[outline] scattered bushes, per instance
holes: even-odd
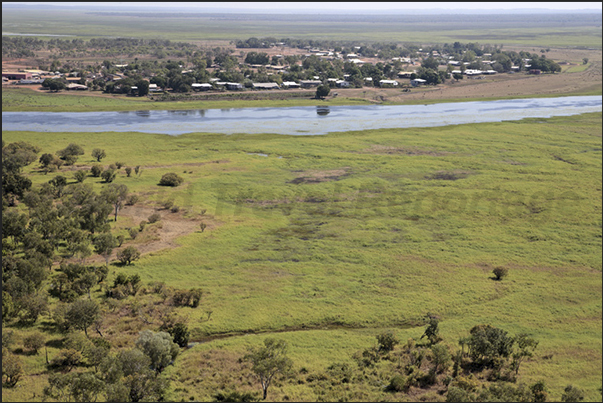
[[[154,213],[150,215],[147,220],[148,220],[148,223],[155,223],[161,220],[161,215],[158,213]]]

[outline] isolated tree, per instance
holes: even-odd
[[[292,360],[287,357],[287,344],[285,341],[267,337],[264,341],[264,347],[258,348],[252,348],[248,354],[244,356],[244,359],[251,362],[252,366],[252,370],[258,377],[262,387],[264,401],[267,397],[267,392],[270,385],[275,376],[279,374],[286,376],[292,367]]]
[[[330,87],[327,85],[323,85],[325,84],[321,85],[320,85],[317,87],[315,97],[318,99],[322,99],[328,96],[330,92]]]
[[[48,168],[52,162],[53,162],[55,157],[51,154],[49,153],[45,153],[40,157],[39,162],[42,166],[44,168]]]
[[[102,161],[100,160],[106,157],[106,153],[104,149],[95,148],[92,152],[92,157],[96,158],[98,162]]]
[[[114,213],[115,221],[117,221],[117,217],[119,209],[121,209],[128,195],[128,190],[127,186],[122,184],[120,185],[115,184],[111,184],[104,188],[101,192],[101,197],[109,203],[113,205],[114,209]]]
[[[100,318],[101,314],[99,304],[93,300],[87,299],[79,299],[70,305],[65,313],[65,319],[69,325],[79,330],[83,330],[87,337],[87,328]]]
[[[129,265],[134,261],[139,259],[140,257],[140,253],[136,248],[132,246],[128,246],[117,253],[117,258],[121,263],[125,265]]]
[[[173,340],[172,336],[166,332],[155,332],[148,330],[139,332],[139,337],[136,342],[136,347],[145,353],[150,359],[152,368],[159,373],[163,371],[169,364],[173,362],[179,353],[179,347]]]
[[[533,401],[536,402],[546,402],[548,397],[547,389],[544,381],[540,380],[542,381],[538,381],[529,388],[531,389],[533,396]]]

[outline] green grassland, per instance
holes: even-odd
[[[122,160],[127,166],[144,165],[141,176],[128,178],[121,172],[116,180],[150,203],[171,198],[191,215],[205,210],[212,227],[178,238],[179,247],[147,255],[130,267],[113,267],[111,272],[139,273],[145,282],[160,281],[179,288],[200,287],[205,291],[200,308],[181,310],[188,317],[193,340],[202,341],[211,336],[231,336],[206,342],[183,352],[168,373],[172,381],[170,400],[209,400],[217,388],[258,389],[236,378],[237,360],[249,345],[257,345],[270,333],[290,342],[295,371],[322,372],[333,362],[350,362],[353,352],[374,345],[375,335],[384,329],[395,329],[401,340],[421,336],[426,313],[441,317],[441,335],[451,347],[476,324],[487,323],[515,334],[526,331],[541,342],[534,358],[524,364],[518,380],[528,383],[545,378],[553,399],[559,399],[564,387],[571,383],[585,390],[587,401],[601,401],[602,318],[601,112],[577,116],[431,128],[373,130],[314,136],[188,134],[176,137],[136,133],[63,133],[3,132],[4,142],[27,141],[52,154],[72,142],[83,145],[87,153],[77,163],[85,167],[95,163],[89,152],[99,146],[107,151],[106,163]],[[269,399],[316,400],[317,396],[307,384],[284,383],[273,386]],[[175,171],[186,180],[180,187],[166,189],[156,185],[162,174]],[[491,271],[496,265],[509,268],[510,276],[501,282],[493,281]],[[18,390],[3,390],[3,400],[32,399]],[[35,185],[52,179],[32,167],[28,170]],[[392,398],[377,389],[362,392],[368,400]],[[42,364],[42,357],[25,357],[29,369]],[[210,356],[227,364],[208,369]],[[97,178],[86,179],[98,190],[103,186]],[[35,377],[28,377],[22,385],[33,385]]]
[[[215,109],[228,108],[261,107],[327,106],[348,105],[366,105],[375,103],[366,99],[342,96],[320,100],[313,99],[313,94],[308,92],[308,98],[277,99],[282,96],[278,93],[272,94],[276,99],[237,99],[237,94],[231,94],[234,99],[209,100],[157,101],[147,98],[139,98],[123,96],[84,96],[72,93],[44,93],[36,92],[26,88],[2,88],[2,111],[7,112],[34,111],[45,112],[80,112],[105,111],[170,110]],[[453,102],[483,101],[508,99],[557,97],[560,94],[541,94],[520,96],[498,97],[464,98],[412,100],[401,102],[384,101],[383,105],[404,104],[427,104]],[[587,90],[563,94],[563,96],[596,95],[601,95],[601,87],[597,86],[591,90]]]
[[[524,15],[520,16],[498,15],[483,15],[478,18],[463,16],[377,16],[343,17],[324,15],[208,15],[186,13],[172,16],[152,15],[136,16],[120,13],[113,15],[89,13],[71,10],[19,10],[7,9],[3,11],[2,24],[4,32],[15,33],[67,35],[83,38],[110,36],[166,39],[182,41],[205,40],[236,40],[251,37],[303,38],[314,39],[372,41],[430,43],[447,43],[473,41],[482,43],[548,46],[590,47],[601,48],[601,25],[594,20],[592,15]]]

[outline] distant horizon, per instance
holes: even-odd
[[[439,2],[419,3],[421,8],[408,9],[408,3],[392,2],[361,2],[345,3],[345,8],[339,2],[301,2],[279,3],[275,8],[275,3],[257,2],[196,2],[146,3],[142,7],[140,3],[130,2],[2,2],[3,8],[26,8],[35,7],[47,9],[55,8],[62,9],[88,9],[97,11],[110,8],[115,11],[174,12],[241,13],[256,13],[278,14],[305,13],[378,14],[490,14],[495,13],[514,14],[537,13],[563,13],[572,12],[579,13],[602,12],[602,2],[555,2],[545,3],[545,8],[541,2],[488,2],[482,3],[460,2]]]

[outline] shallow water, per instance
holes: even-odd
[[[106,112],[2,112],[2,130],[50,132],[102,132],[106,131],[159,133],[176,135],[193,132],[226,133],[273,133],[291,135],[321,135],[333,132],[391,128],[428,127],[473,123],[496,122],[529,118],[544,118],[602,111],[602,96],[575,96],[573,97],[541,98],[432,104],[428,105],[390,105],[295,107],[265,108],[242,108],[187,110],[169,110]]]

